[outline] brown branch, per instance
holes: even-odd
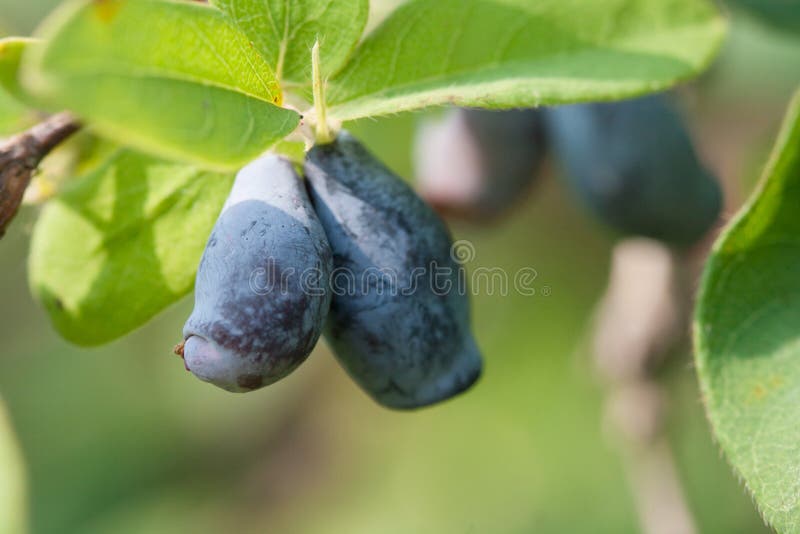
[[[28,130],[7,140],[0,145],[0,239],[5,233],[6,229],[17,213],[25,192],[35,171],[43,158],[80,128],[80,124],[68,113],[62,113],[52,116]]]

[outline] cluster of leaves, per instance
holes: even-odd
[[[10,39],[0,42],[0,83],[30,108],[74,111],[95,133],[119,145],[46,206],[35,230],[30,261],[30,284],[63,336],[78,344],[99,344],[124,335],[191,290],[196,267],[206,239],[231,183],[231,172],[294,132],[300,123],[316,124],[310,48],[318,41],[321,46],[320,72],[327,87],[327,99],[320,103],[332,123],[445,104],[493,108],[521,107],[624,98],[664,89],[701,71],[715,54],[726,26],[711,2],[692,0],[413,0],[402,5],[366,37],[362,37],[369,9],[367,0],[213,0],[210,4],[163,0],[71,0],[54,12],[32,39]]]
[[[800,198],[800,95],[799,91],[792,102],[781,133],[759,188],[715,246],[705,272],[694,325],[697,367],[708,414],[720,445],[754,496],[765,519],[780,532],[797,532],[800,528],[800,433],[796,418],[800,418],[800,226],[797,203]]]

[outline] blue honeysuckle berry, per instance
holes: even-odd
[[[722,194],[718,182],[699,161],[688,132],[680,117],[664,96],[654,96],[617,103],[585,104],[558,107],[546,110],[547,131],[570,186],[597,217],[623,234],[636,235],[658,239],[671,245],[684,246],[691,245],[705,235],[717,221],[721,210]]]
[[[468,389],[481,376],[482,360],[471,331],[469,299],[463,286],[463,268],[452,255],[452,240],[443,222],[406,184],[383,165],[347,132],[342,132],[334,143],[314,147],[308,154],[304,169],[311,197],[334,253],[333,298],[325,334],[338,359],[355,381],[380,404],[397,409],[412,409],[442,401]]]
[[[441,120],[424,124],[418,134],[415,151],[415,169],[418,188],[422,197],[440,213],[472,219],[484,219],[496,217],[506,212],[525,195],[537,178],[546,153],[543,112],[537,109],[525,109],[497,111],[478,109],[453,109]]]
[[[323,230],[313,209],[302,181],[289,161],[275,155],[267,155],[255,161],[240,171],[227,201],[209,239],[198,270],[195,291],[195,307],[184,328],[183,355],[187,369],[201,379],[233,392],[246,392],[268,385],[286,376],[307,358],[317,342],[330,306],[330,294],[327,283],[332,267],[332,254]]]

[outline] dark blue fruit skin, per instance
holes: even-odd
[[[547,126],[552,145],[571,185],[587,206],[602,220],[622,233],[650,237],[678,246],[688,246],[703,237],[717,222],[722,206],[722,195],[718,182],[700,163],[688,133],[677,113],[662,95],[617,103],[575,105],[553,108],[546,112]]]
[[[543,120],[543,111],[536,109],[523,109],[499,111],[476,109],[465,109],[464,112],[467,125],[479,148],[479,156],[482,162],[482,173],[486,179],[480,211],[487,216],[498,215],[512,205],[532,185],[546,153]]]
[[[463,276],[463,267],[451,257],[451,239],[442,221],[404,182],[385,167],[348,133],[342,132],[334,143],[314,147],[307,156],[305,174],[313,202],[334,252],[333,299],[325,334],[337,357],[352,377],[379,403],[394,409],[412,409],[442,401],[468,389],[481,375],[482,361],[470,329],[470,309],[466,291],[459,292],[458,279]],[[450,271],[442,278],[451,284],[449,292],[444,282],[431,284],[431,263]],[[378,272],[389,273],[388,279],[380,279]],[[353,280],[352,290],[341,280]],[[395,280],[382,285],[381,280]]]
[[[535,109],[492,110],[468,109],[453,109],[439,124],[428,127],[438,129],[442,135],[432,143],[421,143],[417,148],[424,153],[418,159],[417,172],[424,198],[442,213],[472,219],[491,219],[506,213],[531,188],[537,177],[546,153],[543,111]],[[468,172],[478,181],[478,187],[468,194],[458,191],[448,194],[439,190],[444,183],[449,188],[467,187],[464,176],[450,175],[434,176],[433,173],[461,173],[465,170],[460,166],[450,164],[436,165],[435,169],[425,168],[428,158],[454,157],[460,153],[462,161],[475,162]],[[444,142],[450,146],[444,147],[439,144]],[[439,183],[425,184],[426,180]]]
[[[187,368],[201,379],[233,392],[246,392],[268,385],[286,376],[308,357],[321,334],[330,303],[327,281],[332,267],[332,253],[304,186],[290,162],[277,156],[268,155],[248,165],[238,175],[230,196],[212,232],[198,270],[195,291],[195,308],[184,328],[185,345],[183,353]],[[318,284],[311,284],[301,278],[303,272],[318,272]]]

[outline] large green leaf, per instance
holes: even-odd
[[[663,89],[700,72],[716,54],[727,25],[710,2],[702,0],[417,0],[402,5],[358,47],[347,66],[329,83],[330,116],[344,120],[444,104],[489,107],[526,107],[583,101],[619,99]]]
[[[230,24],[219,10],[201,4],[158,0],[77,0],[69,3],[52,15],[40,32],[47,45],[33,47],[23,58],[23,80],[29,88],[54,106],[73,110],[103,133],[121,142],[155,154],[189,160],[215,167],[233,167],[248,161],[293,130],[300,120],[297,113],[280,107],[282,94],[272,70],[243,34]]]
[[[322,74],[329,77],[342,67],[358,41],[365,27],[369,9],[369,0],[336,1],[332,0],[211,0],[211,3],[221,8],[254,43],[271,65],[275,66],[279,80],[308,85],[311,81],[311,49],[317,39],[321,41]]]
[[[798,92],[793,102],[759,190],[716,244],[706,268],[694,325],[697,367],[709,417],[723,450],[754,496],[766,520],[780,532],[793,533],[800,531],[800,346],[800,176],[800,96]]]
[[[26,519],[24,469],[17,442],[3,404],[0,398],[0,534],[20,534],[26,531]]]
[[[29,268],[29,277],[32,290],[45,306],[56,328],[67,339],[80,345],[95,345],[110,341],[135,329],[192,289],[197,266],[208,237],[232,184],[233,175],[203,171],[193,167],[159,160],[127,150],[119,150],[107,161],[47,205],[36,225],[32,241]]]

